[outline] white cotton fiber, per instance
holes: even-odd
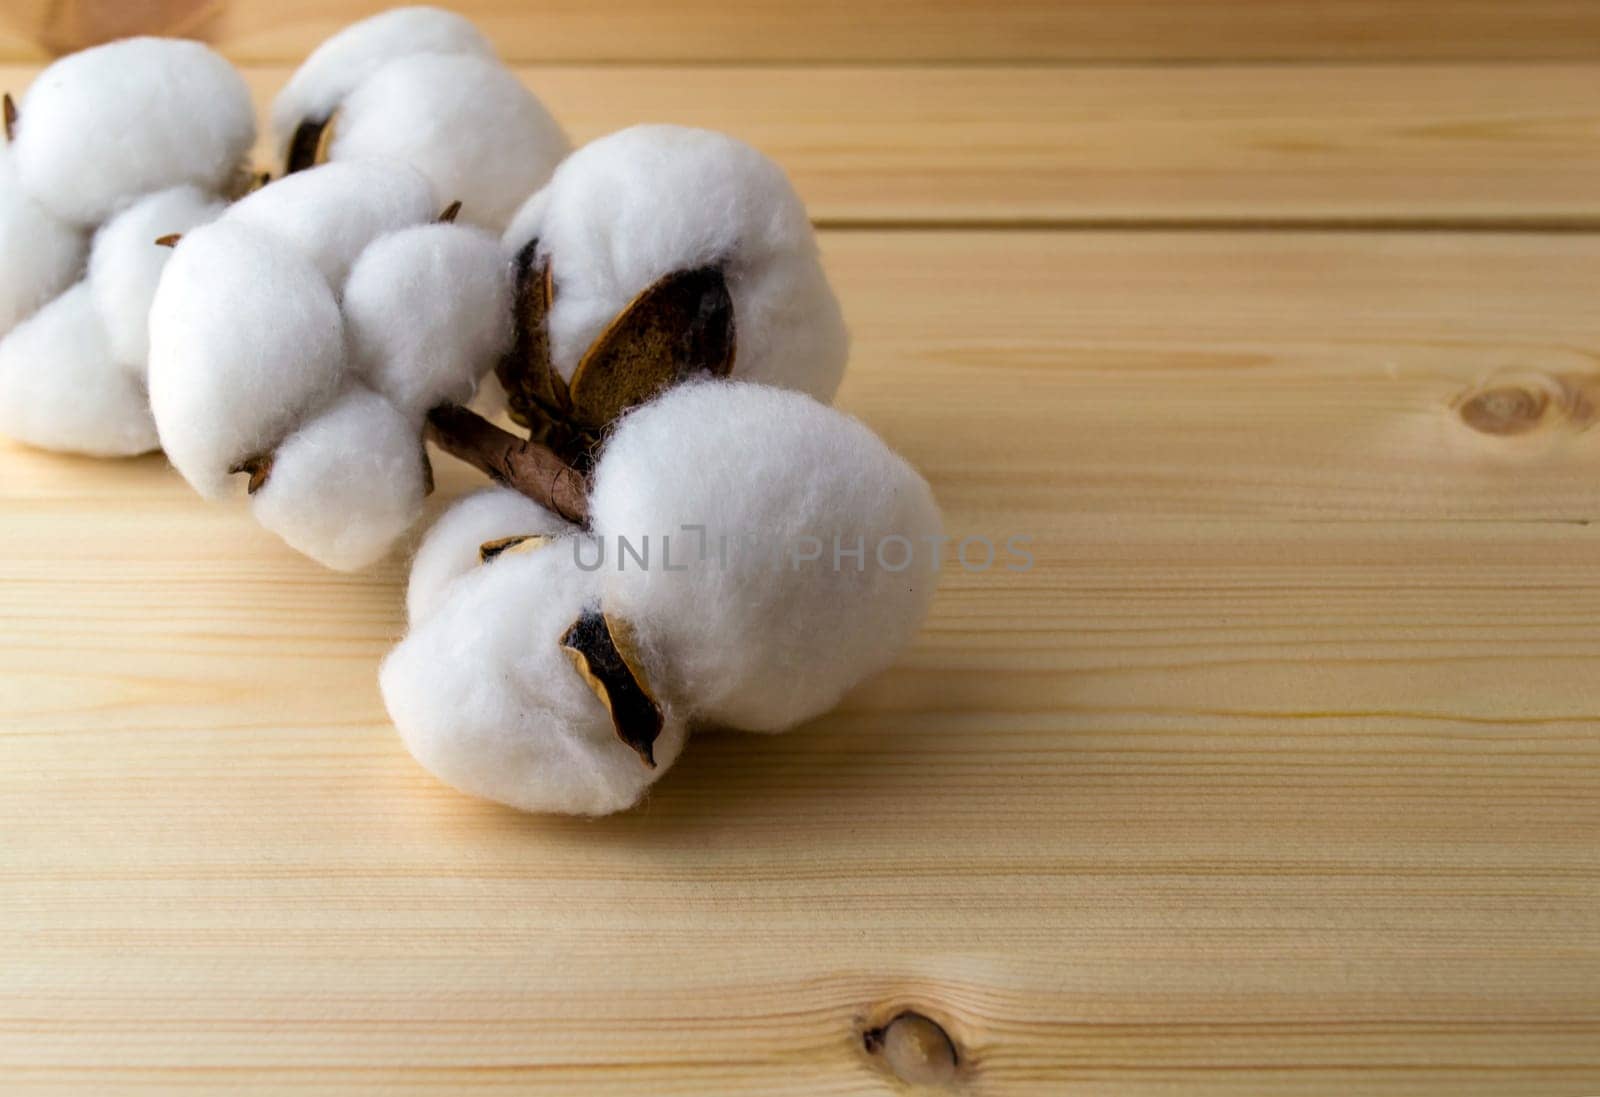
[[[566,541],[533,552],[503,556],[454,581],[447,598],[386,658],[379,678],[387,708],[408,749],[425,768],[461,791],[529,811],[600,815],[629,808],[674,763],[687,734],[682,717],[667,703],[665,726],[654,745],[654,769],[618,738],[607,710],[585,683],[560,645],[561,636],[598,597],[598,576],[578,570]]]
[[[272,236],[227,218],[187,233],[172,255],[158,287],[150,315],[149,387],[151,404],[165,450],[173,464],[204,497],[219,497],[226,489],[230,470],[243,461],[268,454],[303,417],[337,393],[344,365],[344,333],[338,306],[326,281],[305,255]]]
[[[140,380],[114,363],[87,284],[81,282],[45,306],[0,341],[0,433],[41,448],[107,457],[136,455],[158,448],[155,428]]]
[[[89,264],[89,279],[93,298],[106,329],[111,355],[118,363],[144,377],[149,350],[149,311],[162,273],[172,250],[154,243],[158,238],[172,234],[183,234],[218,217],[227,204],[213,194],[189,185],[158,192],[139,201],[101,227],[94,237]]]
[[[429,7],[408,7],[394,9],[353,24],[320,45],[298,69],[272,105],[272,124],[280,149],[285,149],[300,123],[325,121],[352,90],[380,67],[398,58],[416,54],[466,54],[492,58],[495,50],[471,22],[456,13]]]
[[[410,164],[429,178],[443,202],[462,201],[461,220],[500,232],[528,195],[544,184],[568,149],[568,142],[557,123],[511,71],[492,59],[468,55],[417,54],[383,65],[353,90],[339,107],[329,154],[333,162],[359,158],[395,159]]]
[[[89,243],[82,230],[57,218],[27,194],[16,177],[14,161],[8,146],[0,145],[0,337],[78,279],[83,266]]]
[[[511,267],[494,236],[465,226],[433,224],[406,229],[377,240],[360,256],[346,284],[343,305],[353,362],[365,381],[397,406],[417,418],[444,402],[464,404],[473,398],[480,379],[494,367],[511,342]]]
[[[549,322],[553,363],[568,380],[590,344],[638,294],[669,273],[712,265],[723,268],[734,304],[736,335],[735,377],[803,391],[828,401],[842,377],[849,342],[838,305],[826,280],[806,212],[781,168],[755,149],[726,135],[703,130],[654,125],[629,128],[580,148],[559,167],[547,187],[519,212],[505,238],[511,255],[535,238],[551,263],[555,291]]]
[[[798,393],[732,381],[683,385],[626,415],[614,429],[594,473],[589,526],[607,548],[605,602],[670,659],[671,681],[662,685],[704,720],[750,730],[781,730],[831,709],[850,687],[888,666],[912,639],[925,613],[934,583],[933,550],[942,525],[927,482],[861,423]],[[651,566],[642,568],[619,552],[619,537],[637,549],[649,538]],[[683,530],[684,525],[706,526],[702,556],[700,534]]]
[[[413,559],[407,593],[408,618],[413,628],[429,617],[444,600],[454,581],[480,567],[480,549],[484,543],[506,537],[525,535],[562,536],[578,532],[577,528],[516,490],[494,486],[467,496],[452,505],[430,528]]]
[[[356,385],[277,446],[266,482],[251,498],[256,519],[298,551],[332,569],[351,571],[379,561],[419,518],[426,490],[423,446],[416,423],[401,414],[379,395]]]
[[[30,193],[62,219],[87,226],[102,222],[134,197],[186,183],[221,192],[235,177],[253,143],[255,131],[252,103],[244,80],[223,58],[197,42],[176,39],[134,38],[75,53],[53,63],[35,79],[22,102],[13,146],[20,178]]]
[[[284,177],[240,200],[229,209],[224,219],[280,236],[310,258],[336,293],[341,291],[351,267],[363,250],[378,237],[408,226],[434,221],[441,211],[441,203],[426,179],[411,167],[394,162],[349,162],[324,165]]]

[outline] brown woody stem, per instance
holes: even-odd
[[[492,479],[523,494],[574,523],[586,524],[588,516],[588,484],[584,475],[546,447],[503,430],[470,410],[456,405],[442,405],[428,414],[427,438],[444,451],[476,467]]]

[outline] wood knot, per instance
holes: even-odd
[[[1499,437],[1513,437],[1527,434],[1548,426],[1563,426],[1575,430],[1587,429],[1595,415],[1590,393],[1600,379],[1582,374],[1550,374],[1532,371],[1502,371],[1463,393],[1453,401],[1453,406],[1463,423],[1481,434]]]
[[[1459,414],[1467,425],[1483,433],[1498,435],[1516,435],[1525,433],[1536,428],[1550,406],[1549,394],[1518,387],[1502,386],[1479,392],[1459,405]]]
[[[942,1026],[923,1014],[905,1009],[883,1025],[862,1032],[863,1049],[903,1082],[914,1085],[946,1086],[956,1081],[961,1058],[955,1044]]]

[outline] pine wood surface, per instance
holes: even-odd
[[[703,0],[461,0],[454,6],[474,16],[511,60],[727,62],[1022,61],[1356,59],[1360,60],[1600,58],[1600,3],[1595,0],[988,0],[749,0],[734,4]],[[111,0],[10,0],[0,15],[0,58],[30,60],[41,55],[39,39],[62,27],[79,34],[97,25],[120,30],[128,25],[127,8],[151,10],[155,27],[192,26],[195,9],[221,8],[201,31],[232,57],[249,62],[295,61],[343,25],[395,5],[384,0]]]
[[[600,821],[530,818],[458,796],[418,770],[386,723],[375,666],[402,629],[403,562],[352,578],[317,569],[255,526],[243,504],[203,505],[158,458],[98,463],[0,446],[0,1093],[864,1095],[910,1093],[862,1035],[907,1007],[942,1023],[961,1055],[955,1092],[973,1095],[1590,1094],[1600,1091],[1600,584],[1596,574],[1600,237],[1592,234],[1600,70],[1570,63],[1084,67],[533,65],[526,76],[581,139],[647,116],[733,128],[780,156],[824,225],[823,249],[857,339],[842,401],[927,472],[956,538],[1030,536],[1031,571],[946,569],[929,625],[907,657],[828,716],[786,737],[703,735],[639,811]],[[312,36],[343,8],[284,1],[269,25]],[[442,458],[435,509],[475,484],[474,474]],[[516,5],[484,5],[492,29],[518,42]],[[905,52],[963,40],[941,23]],[[283,78],[276,65],[250,74],[264,96]],[[1473,55],[1528,52],[1515,35]],[[1593,45],[1550,40],[1540,52],[1574,54]],[[1406,53],[1399,30],[1372,50]]]
[[[1130,226],[1203,224],[1600,227],[1599,68],[1573,64],[1306,65],[1189,67],[931,66],[522,66],[521,74],[579,142],[646,120],[705,126],[735,133],[783,161],[819,225]],[[290,70],[273,65],[246,73],[263,110]],[[0,88],[22,95],[36,67],[0,64]],[[264,165],[273,159],[265,134],[258,153]]]

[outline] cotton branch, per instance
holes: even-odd
[[[426,437],[444,451],[476,467],[492,479],[523,494],[574,523],[585,524],[588,518],[588,485],[585,476],[543,445],[521,438],[498,427],[468,409],[454,405],[443,405],[429,412]]]

